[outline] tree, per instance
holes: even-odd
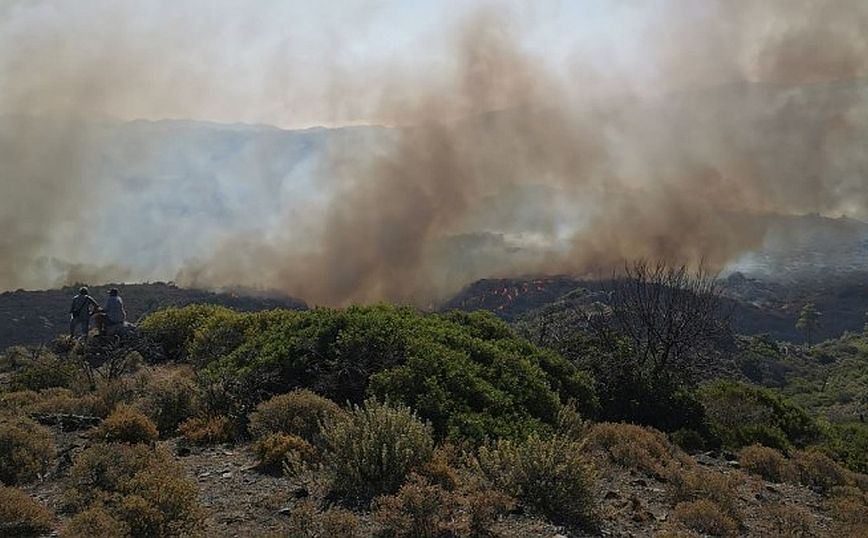
[[[601,341],[611,343],[608,347],[615,349],[618,340],[626,341],[629,345],[634,367],[656,377],[664,376],[683,381],[698,369],[720,342],[726,341],[731,335],[730,325],[731,309],[723,299],[720,283],[715,274],[710,273],[701,268],[692,272],[685,266],[671,266],[663,262],[639,261],[625,268],[623,277],[613,279],[608,285],[608,308],[592,318],[590,324]]]
[[[821,314],[813,303],[807,303],[803,308],[796,323],[796,328],[804,332],[807,344],[810,345],[813,343],[813,337],[819,326],[819,319]]]

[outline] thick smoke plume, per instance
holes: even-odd
[[[313,169],[319,195],[281,212],[263,228],[226,231],[215,235],[191,257],[170,250],[182,283],[211,286],[242,284],[275,288],[317,303],[333,304],[384,299],[429,304],[479,277],[543,273],[600,274],[641,256],[719,267],[762,245],[770,216],[814,213],[868,217],[868,157],[860,146],[868,131],[868,5],[859,0],[672,1],[645,21],[641,53],[609,70],[605,57],[590,59],[581,51],[556,61],[543,50],[524,45],[528,28],[545,28],[545,17],[529,22],[515,11],[491,8],[468,15],[451,35],[447,66],[429,69],[406,63],[364,74],[340,71],[330,83],[328,99],[344,111],[359,108],[355,97],[342,99],[343,92],[366,95],[365,114],[372,120],[392,127],[370,137],[337,137]],[[74,246],[78,235],[67,231],[92,225],[85,193],[98,188],[77,168],[99,151],[99,142],[72,115],[42,132],[28,132],[7,118],[0,134],[3,167],[0,287],[43,284],[28,279],[41,256],[74,257],[75,249],[57,246],[59,236]],[[124,101],[154,89],[115,83],[127,76],[119,72],[110,77],[76,79],[75,98],[92,95]],[[35,94],[6,81],[3,90],[2,113],[44,110],[45,92]],[[141,83],[160,76],[139,65],[126,65]],[[120,278],[143,278],[142,267],[119,265]],[[263,161],[274,158],[271,148],[260,148]]]

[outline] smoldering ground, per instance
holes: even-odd
[[[493,5],[466,15],[448,32],[447,62],[430,68],[412,64],[412,50],[399,62],[357,72],[344,66],[331,74],[327,86],[332,118],[392,125],[386,136],[341,138],[330,142],[312,170],[319,194],[281,207],[257,228],[234,227],[212,220],[182,229],[200,246],[195,256],[166,246],[164,272],[174,267],[179,281],[204,287],[236,284],[272,287],[320,304],[391,300],[427,304],[480,277],[541,273],[595,274],[641,256],[721,266],[763,243],[769,214],[817,213],[866,217],[866,158],[859,146],[868,131],[868,32],[868,6],[856,0],[734,2],[670,0],[644,18],[641,55],[614,65],[581,49],[555,60],[543,49],[527,46],[526,33],[546,28],[548,15]],[[22,153],[20,136],[3,135],[4,195],[1,286],[31,285],[34,261],[50,255],[81,263],[75,248],[58,244],[57,237],[91,223],[80,193],[106,187],[77,172],[76,163],[100,153],[99,141],[83,136],[71,119],[63,129],[30,135]],[[90,78],[88,68],[63,79],[66,86],[98,87],[110,102],[134,103],[156,90],[162,100],[166,87],[148,81],[163,79],[143,61],[129,66],[139,84],[113,84],[117,76]],[[26,112],[50,98],[7,82],[2,112]],[[207,103],[218,80],[208,74],[195,78]],[[275,185],[258,179],[254,169],[249,180],[266,196]],[[259,206],[252,204],[231,215],[239,223]],[[134,263],[125,267],[129,278],[141,278],[145,270]],[[151,228],[131,210],[130,227]],[[293,78],[271,72],[264,86]],[[196,104],[181,95],[173,105],[179,110]],[[278,149],[268,147],[257,153],[266,162]],[[119,244],[116,258],[123,259],[126,241]],[[50,69],[36,80],[53,81]],[[135,43],[121,48],[127,58]],[[343,118],[350,110],[362,117]]]

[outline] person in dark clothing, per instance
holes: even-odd
[[[87,288],[83,287],[79,289],[79,294],[74,297],[70,309],[70,335],[73,339],[76,335],[76,329],[80,327],[85,338],[88,335],[91,315],[100,309],[97,301],[90,296]]]

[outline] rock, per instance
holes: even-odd
[[[637,479],[630,482],[631,485],[642,487],[647,487],[648,483],[643,479]]]
[[[221,473],[221,478],[225,479],[227,478],[231,478],[233,475],[233,473],[229,471],[228,471]]]
[[[293,492],[293,497],[297,499],[307,498],[309,495],[309,491],[304,486],[296,488]]]
[[[621,497],[619,493],[615,491],[609,490],[604,496],[604,498],[608,500],[615,499],[617,499]]]
[[[285,507],[278,510],[278,514],[284,516],[290,516],[292,511],[290,507]]]
[[[189,447],[183,446],[179,446],[176,450],[176,455],[179,457],[186,457],[190,455],[191,451]]]

